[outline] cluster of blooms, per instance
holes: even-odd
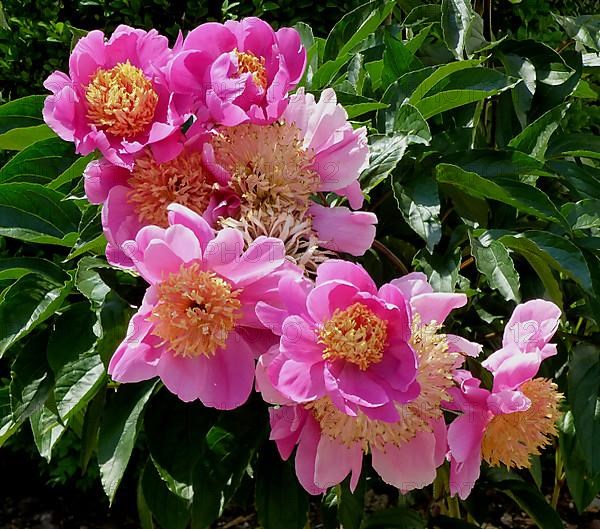
[[[502,347],[482,364],[495,376],[491,391],[461,367],[465,356],[478,357],[482,346],[440,331],[448,314],[468,302],[464,294],[435,293],[423,274],[413,273],[378,288],[362,266],[339,259],[339,253],[361,256],[374,242],[376,216],[360,210],[363,200],[358,176],[369,162],[365,128],[353,129],[332,88],[323,91],[318,101],[301,88],[291,94],[304,74],[306,54],[297,31],[287,28],[275,31],[261,19],[250,18],[237,22],[203,24],[170,47],[165,36],[120,25],[107,41],[101,31],[92,31],[75,45],[69,64],[69,75],[55,71],[44,84],[53,93],[46,99],[44,118],[60,137],[73,143],[82,156],[99,150],[101,157],[91,162],[84,173],[86,195],[92,203],[101,204],[108,262],[141,275],[150,284],[125,338],[110,361],[109,374],[118,382],[135,382],[156,377],[184,401],[200,400],[206,406],[229,410],[245,403],[254,386],[270,405],[272,437],[286,460],[294,450],[297,475],[306,490],[317,495],[351,474],[351,487],[356,487],[365,453],[383,480],[405,491],[430,484],[444,460],[451,461],[451,490],[465,498],[478,476],[481,458],[493,465],[524,466],[553,435],[560,397],[553,383],[534,377],[543,359],[557,351],[549,342],[558,325],[560,311],[552,304],[538,299],[518,306],[508,324]],[[447,427],[443,411],[460,413]]]

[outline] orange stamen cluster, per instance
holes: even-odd
[[[200,153],[185,151],[173,160],[160,164],[155,161],[150,151],[146,153],[136,160],[129,182],[132,189],[129,194],[128,201],[133,204],[138,217],[141,222],[166,227],[168,223],[167,218],[167,208],[170,203],[177,203],[183,205],[200,214],[204,213],[210,201],[213,185],[207,178],[207,174],[203,168]]]
[[[88,107],[87,118],[91,123],[113,135],[129,138],[145,131],[148,125],[152,122],[158,101],[158,96],[150,80],[146,77],[141,69],[132,65],[127,61],[107,70],[99,69],[92,78],[86,89],[85,95]]]
[[[358,302],[343,310],[336,309],[331,319],[327,321],[319,332],[318,342],[324,345],[323,359],[330,360],[343,360],[355,364],[362,370],[366,370],[370,365],[378,363],[382,360],[387,339],[387,321],[382,320],[372,311],[362,303]]]
[[[259,87],[266,91],[268,81],[267,80],[267,74],[265,64],[265,58],[256,56],[250,52],[240,52],[235,50],[238,62],[238,74],[249,73],[252,75],[254,83]]]
[[[220,348],[225,346],[228,336],[241,316],[241,303],[239,299],[240,290],[233,290],[229,283],[212,272],[202,271],[198,262],[190,265],[183,265],[178,272],[170,274],[157,286],[159,300],[149,318],[154,325],[153,334],[161,339],[176,355],[189,358],[202,355],[211,356]]]
[[[551,437],[556,435],[556,422],[560,415],[559,406],[562,396],[557,390],[557,385],[547,379],[536,378],[523,384],[520,389],[531,401],[531,405],[528,410],[495,416],[488,425],[483,436],[482,447],[482,458],[491,465],[496,466],[502,463],[508,467],[529,468],[531,464],[530,455],[540,455],[540,449],[551,442]]]

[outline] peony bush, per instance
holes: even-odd
[[[563,133],[561,127],[573,101],[594,92],[586,78],[598,63],[598,42],[571,28],[587,20],[559,20],[576,43],[560,53],[540,43],[498,37],[467,2],[452,0],[403,12],[389,0],[370,2],[343,16],[325,40],[314,36],[306,24],[275,30],[259,17],[200,25],[171,43],[158,33],[121,25],[110,35],[95,29],[80,38],[71,51],[68,72],[55,71],[44,83],[50,95],[25,97],[0,106],[0,146],[18,152],[0,171],[0,231],[5,256],[0,259],[0,351],[11,372],[0,388],[0,445],[29,422],[40,455],[49,460],[66,430],[81,439],[81,466],[98,465],[103,488],[111,503],[126,472],[138,481],[137,502],[141,527],[209,528],[228,507],[253,494],[262,528],[302,528],[312,523],[333,527],[477,527],[492,516],[478,500],[486,494],[506,494],[542,528],[562,527],[559,501],[567,494],[582,512],[600,491],[600,463],[597,459],[600,352],[596,339],[600,319],[598,137]],[[388,511],[362,507],[367,489],[392,499]]]

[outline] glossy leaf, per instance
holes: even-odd
[[[467,172],[456,166],[445,164],[437,165],[437,181],[455,186],[467,193],[478,198],[491,199],[499,201],[514,207],[522,212],[534,215],[540,218],[564,225],[566,221],[556,207],[544,193],[535,187],[515,180],[498,178],[493,180],[486,179],[473,172]]]
[[[507,249],[501,242],[494,240],[490,241],[488,245],[484,245],[480,240],[471,235],[470,239],[471,245],[471,252],[475,260],[478,271],[483,274],[492,288],[498,290],[505,300],[510,301],[520,302],[520,283],[519,276],[514,266],[514,263]]]
[[[62,285],[36,274],[28,274],[17,280],[6,292],[3,299],[0,303],[0,320],[3,324],[0,328],[0,357],[9,348],[54,314],[61,306],[64,300],[71,290],[72,284],[68,281]]]
[[[8,184],[0,184],[0,235],[42,244],[52,244],[71,247],[77,238],[77,231],[80,215],[78,208],[71,201],[64,201],[61,194],[37,184],[27,183],[12,183]]]
[[[57,177],[80,158],[75,154],[73,145],[56,137],[52,137],[35,143],[16,155],[5,165],[0,170],[0,183],[4,184],[10,182],[27,182],[45,184]]]
[[[42,125],[44,124],[42,116],[42,107],[46,96],[33,95],[11,101],[0,106],[0,134],[3,134],[13,129]]]
[[[256,471],[256,508],[260,526],[264,529],[303,529],[306,525],[309,506],[307,494],[298,482],[293,465],[290,461],[283,462],[273,444],[268,444],[260,454]]]
[[[137,436],[143,410],[156,385],[155,381],[130,385],[125,385],[119,388],[117,392],[107,405],[99,433],[97,458],[100,469],[101,482],[108,499],[112,503],[130,458]]]
[[[105,371],[103,362],[95,348],[97,339],[94,328],[98,320],[88,303],[77,303],[69,307],[57,320],[52,334],[48,343],[47,356],[56,380],[54,394],[57,409],[61,419],[66,420],[85,407],[105,381]],[[73,329],[77,329],[77,333],[73,335]]]
[[[573,351],[568,374],[568,398],[571,406],[575,428],[577,432],[577,440],[587,464],[591,474],[600,474],[600,454],[597,448],[600,441],[600,350],[597,346],[584,344],[575,347]]]

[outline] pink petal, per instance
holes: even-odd
[[[315,484],[315,469],[316,465],[317,449],[321,435],[319,427],[315,420],[310,415],[307,419],[300,438],[296,454],[295,463],[296,473],[300,483],[310,494],[317,495],[323,493],[324,489]]]
[[[430,293],[428,294],[422,294],[415,296],[411,299],[411,303],[413,310],[419,314],[421,318],[421,324],[427,324],[434,321],[439,324],[443,323],[446,318],[452,310],[466,305],[468,297],[464,294],[440,293]]]
[[[313,220],[313,226],[323,247],[339,252],[345,252],[355,256],[363,255],[371,246],[375,237],[377,218],[375,214],[368,212],[353,212],[344,207],[326,207],[313,203],[309,209],[309,213]]]
[[[402,493],[415,489],[423,488],[434,481],[436,474],[436,467],[434,459],[435,447],[435,437],[433,433],[427,432],[419,432],[412,440],[400,446],[388,444],[382,450],[374,448],[372,452],[372,462],[374,470],[378,473],[385,482],[399,488]]]
[[[373,294],[377,292],[375,283],[363,267],[357,264],[337,259],[330,259],[319,266],[317,270],[316,285],[318,286],[328,281],[335,280],[345,281],[356,286],[359,290]]]
[[[517,306],[512,315],[505,328],[503,339],[503,347],[511,343],[516,343],[521,351],[528,352],[536,348],[540,349],[546,345],[555,333],[558,327],[561,315],[560,309],[553,303],[540,299],[536,299]]]
[[[360,475],[363,454],[359,444],[349,447],[333,440],[323,434],[318,443],[315,466],[315,484],[319,487],[325,489],[341,483],[350,472],[357,475],[355,479],[357,480]]]

